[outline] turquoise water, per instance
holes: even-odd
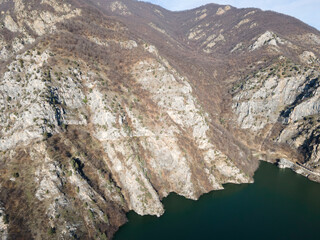
[[[222,239],[311,239],[320,239],[320,184],[312,182],[290,170],[279,169],[271,164],[262,162],[254,177],[256,183],[239,185],[226,184],[224,190],[212,192],[203,196],[197,201],[188,200],[175,194],[170,194],[163,202],[166,212],[160,218],[149,216],[142,217],[131,211],[128,215],[129,222],[120,229],[115,236],[114,240],[161,240]]]

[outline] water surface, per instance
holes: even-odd
[[[197,201],[188,200],[175,194],[171,194],[163,200],[166,213],[159,218],[150,216],[140,216],[131,211],[128,215],[129,222],[120,229],[115,236],[114,240],[145,240],[149,239],[156,240],[223,239],[314,239],[320,240],[320,184],[312,182],[288,169],[279,169],[271,164],[262,162],[254,177],[256,183],[239,185],[227,184],[224,190],[212,192],[204,195]]]

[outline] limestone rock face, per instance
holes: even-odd
[[[279,162],[279,166],[291,168],[315,181],[319,181],[319,108],[319,32],[295,20],[288,27],[278,23],[287,22],[286,16],[249,9],[240,9],[212,4],[190,11],[173,13],[147,3],[128,0],[107,1],[63,0],[7,0],[0,3],[0,216],[0,235],[2,239],[18,238],[31,239],[103,239],[110,238],[126,220],[125,214],[131,210],[141,215],[160,216],[165,212],[161,200],[173,192],[190,199],[198,199],[202,194],[223,188],[226,183],[250,183],[261,159]]]
[[[252,51],[258,49],[263,46],[266,45],[270,45],[276,47],[279,45],[277,44],[285,44],[285,41],[278,37],[275,33],[268,31],[266,32],[257,38],[258,39],[254,42],[255,43],[248,48]]]
[[[310,77],[311,72],[306,72],[303,74],[298,74],[294,76],[288,77],[283,76],[282,78],[277,76],[268,77],[264,79],[268,74],[268,73],[261,74],[261,76],[248,79],[242,91],[234,97],[234,103],[233,107],[238,117],[237,121],[240,126],[245,129],[250,129],[254,131],[260,130],[270,123],[273,124],[278,120],[280,113],[286,109],[286,107],[294,103],[307,87],[310,82],[305,80]],[[317,98],[316,96],[294,108],[287,119],[288,122],[296,121],[301,119],[305,116],[316,114],[318,113],[317,102]]]
[[[5,210],[3,206],[3,203],[0,203],[0,216],[1,214],[0,223],[0,235],[2,240],[4,240],[8,239],[8,216],[6,215]]]
[[[52,33],[56,28],[56,24],[60,23],[68,19],[81,15],[81,10],[78,8],[72,8],[70,4],[53,0],[47,1],[42,1],[34,0],[30,1],[16,0],[14,1],[7,1],[14,5],[13,9],[1,15],[1,20],[5,29],[16,34],[16,38],[4,45],[0,51],[4,53],[0,57],[0,59],[5,60],[17,53],[27,44],[32,44],[35,40],[34,35],[40,36],[48,33]],[[12,18],[13,15],[15,19]]]
[[[237,123],[244,129],[249,129],[256,135],[275,139],[277,142],[287,144],[295,149],[301,149],[304,157],[302,166],[314,171],[311,175],[318,176],[319,170],[319,155],[317,141],[319,137],[318,129],[319,125],[319,115],[320,111],[319,104],[319,77],[320,75],[319,68],[312,68],[308,70],[302,66],[288,61],[281,57],[275,64],[259,73],[254,76],[248,76],[241,88],[235,95],[233,99],[233,108],[237,118]],[[280,161],[280,166],[285,166],[289,164],[284,164]],[[285,72],[289,69],[290,74]]]
[[[121,15],[125,15],[123,16],[130,15],[131,15],[131,13],[128,9],[126,5],[120,1],[115,1],[111,3],[110,6],[112,12],[116,12],[120,14]]]

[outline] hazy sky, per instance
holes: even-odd
[[[172,11],[183,10],[194,8],[208,3],[227,4],[240,8],[243,7],[255,7],[260,8],[264,10],[271,10],[287,14],[293,16],[314,27],[320,30],[320,0],[143,0],[145,1],[154,3]]]

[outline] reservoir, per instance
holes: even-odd
[[[159,218],[151,216],[140,216],[132,212],[128,213],[128,223],[119,229],[114,238],[116,240],[180,240],[203,239],[306,239],[320,239],[320,184],[311,181],[304,177],[299,175],[288,169],[280,169],[273,165],[262,161],[254,177],[254,183],[238,185],[230,184],[224,185],[225,189],[220,191],[214,191],[204,195],[197,201],[189,200],[175,194],[171,194],[163,200],[165,211],[164,215]]]

